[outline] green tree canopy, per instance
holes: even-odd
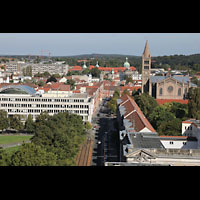
[[[51,77],[47,79],[46,83],[51,82],[57,82],[57,80],[55,76],[53,74]]]
[[[155,129],[161,134],[164,132],[162,128],[164,126],[163,123],[166,123],[172,121],[176,119],[175,115],[168,111],[164,108],[160,106],[157,106],[152,112],[149,116],[148,118],[150,122],[154,128]]]
[[[27,120],[25,122],[25,127],[23,128],[25,128],[27,132],[32,133],[33,133],[35,128],[33,120],[31,114],[29,114]]]
[[[3,110],[0,110],[0,130],[2,130],[3,132],[3,130],[8,128],[9,126],[9,120],[7,116],[7,112]]]
[[[54,153],[50,152],[47,152],[44,147],[37,145],[29,143],[30,144],[24,144],[18,148],[20,149],[14,153],[11,157],[10,165],[13,166],[52,166],[56,165],[57,157]]]
[[[94,67],[96,68],[92,68],[90,71],[90,73],[91,73],[93,77],[95,77],[99,78],[101,73],[101,72],[98,68]]]
[[[190,88],[189,90],[189,94],[188,96],[189,100],[188,105],[188,116],[192,118],[194,118],[198,120],[200,120],[200,88]]]
[[[75,88],[76,81],[72,79],[68,79],[65,84],[70,85],[70,89],[72,90],[76,89]]]
[[[23,123],[21,121],[21,116],[19,115],[14,115],[9,117],[10,124],[10,128],[17,130],[22,130],[24,127]]]
[[[47,150],[49,152],[53,152],[56,156],[57,154],[57,159],[59,164],[67,165],[71,164],[75,165],[75,164],[74,160],[79,150],[80,146],[80,145],[85,139],[85,137],[86,133],[84,124],[82,120],[81,116],[64,112],[66,113],[59,113],[52,116],[45,116],[44,114],[38,119],[37,117],[36,125],[35,134],[32,139],[32,142],[37,145],[44,146]]]
[[[134,99],[137,104],[140,108],[144,115],[148,118],[148,117],[152,112],[158,105],[158,104],[154,98],[152,97],[147,93],[144,93],[140,95],[134,95]]]

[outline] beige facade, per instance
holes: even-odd
[[[157,82],[156,91],[156,98],[159,99],[183,99],[187,94],[189,90],[190,85],[188,84],[190,83],[186,84],[185,85],[184,81],[180,82],[175,79],[171,77],[169,77],[159,82]],[[152,94],[152,90],[150,92],[151,96]]]
[[[126,161],[127,163],[136,164],[141,164],[146,165],[144,164],[153,165],[161,165],[180,166],[200,166],[200,150],[188,149],[135,149],[137,150],[133,150],[129,153],[127,153],[126,157]]]
[[[190,87],[196,87],[196,85],[191,83],[189,77],[187,76],[175,76],[177,75],[172,76],[169,74],[166,76],[152,76],[150,75],[151,71],[151,57],[149,49],[148,41],[146,41],[146,43],[144,51],[142,57],[142,93],[146,92],[153,97],[157,99],[182,99],[186,98],[187,95]]]

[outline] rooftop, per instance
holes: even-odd
[[[33,88],[27,85],[6,85],[8,86],[3,86],[0,88],[0,92],[6,94],[20,94],[20,90],[22,94],[27,94],[34,95],[36,92],[37,91]]]
[[[135,132],[138,132],[145,128],[152,132],[156,132],[154,128],[151,125],[140,109],[136,103],[129,95],[125,94],[118,100],[119,106],[120,104],[119,108],[120,114],[124,116],[126,128],[133,128]],[[130,123],[126,123],[126,121],[128,122]]]
[[[130,141],[133,146],[133,148],[164,148],[164,147],[160,141],[160,138],[159,137],[155,137],[155,135],[147,135],[150,133],[143,134],[139,133],[137,134],[129,134]]]

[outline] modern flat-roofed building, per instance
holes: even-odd
[[[80,115],[82,117],[83,121],[87,121],[91,122],[92,118],[93,110],[93,101],[91,97],[86,93],[81,93],[75,94],[77,93],[62,95],[60,98],[59,93],[55,96],[56,95],[49,96],[37,95],[35,89],[29,86],[25,85],[8,85],[0,88],[0,109],[8,112],[8,116],[16,115],[21,115],[23,119],[22,121],[26,120],[29,114],[31,114],[34,121],[38,115],[42,112],[47,112],[51,115],[61,112],[68,112]]]
[[[21,73],[22,75],[23,69],[24,69],[29,66],[31,66],[32,70],[32,74],[33,76],[38,73],[43,73],[47,71],[51,74],[58,74],[63,75],[67,74],[69,65],[65,64],[57,64],[59,63],[52,64],[48,64],[36,63],[38,64],[32,63],[19,63],[15,62],[17,63],[7,63],[6,66],[6,71],[14,73]]]

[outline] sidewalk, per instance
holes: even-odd
[[[0,147],[5,148],[13,147],[22,145],[24,143],[31,143],[31,141],[21,141],[23,142],[18,142],[6,144],[1,144]]]

